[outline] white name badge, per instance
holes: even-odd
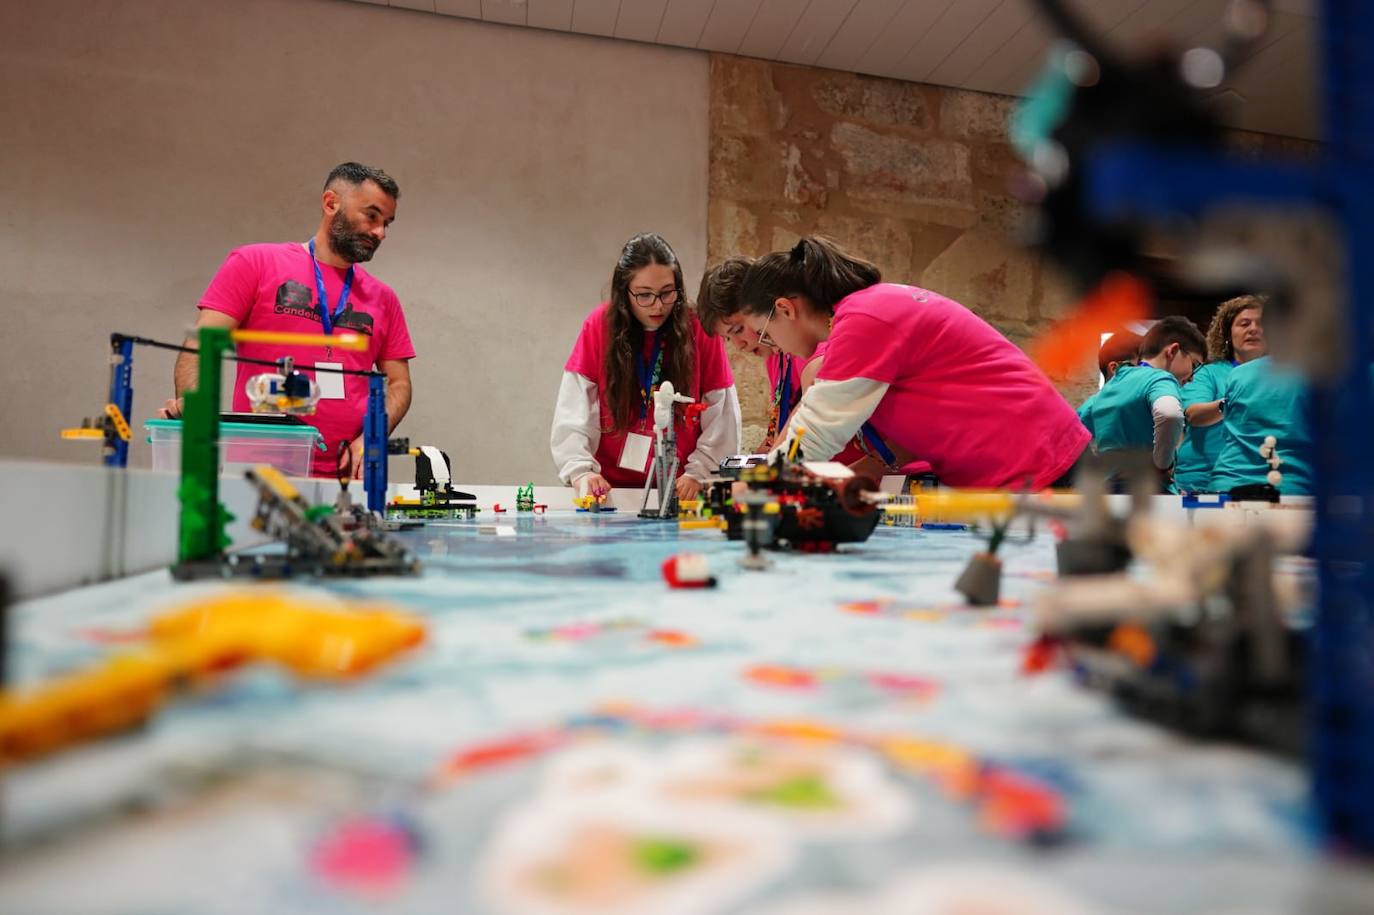
[[[638,472],[646,472],[648,465],[653,441],[651,437],[636,433],[629,433],[626,437],[618,463],[619,467]]]
[[[338,372],[318,371],[316,375],[316,380],[320,393],[320,399],[341,399],[345,398],[344,383],[344,376]],[[318,362],[314,364],[320,369],[343,369],[343,363]]]

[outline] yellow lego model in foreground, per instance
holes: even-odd
[[[147,646],[113,656],[97,665],[26,691],[0,691],[0,767],[27,761],[141,725],[160,709],[177,691],[210,685],[227,672],[250,663],[274,662],[305,681],[340,681],[363,676],[424,642],[427,629],[419,619],[384,607],[304,598],[284,592],[236,590],[203,600],[154,618],[146,629]]]

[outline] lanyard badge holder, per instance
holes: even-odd
[[[338,302],[331,316],[328,298],[318,260],[315,257],[315,242],[312,237],[307,246],[312,261],[322,327],[324,335],[332,335],[333,322],[345,313],[355,274],[354,265],[350,265],[346,274]],[[341,399],[345,397],[344,376],[337,372],[317,373],[316,378],[319,390],[319,399]],[[343,369],[343,363],[327,362],[320,362],[316,365],[321,368]],[[332,350],[326,350],[326,355],[332,355]]]
[[[871,422],[865,422],[856,438],[857,443],[862,451],[881,460],[888,470],[897,470],[896,457],[894,453],[883,440]]]
[[[766,433],[766,445],[771,447],[777,435],[786,427],[792,407],[791,375],[792,357],[784,354],[780,362],[780,378],[774,388],[769,426]]]
[[[648,406],[661,376],[662,366],[662,340],[660,332],[655,332],[653,349],[649,359],[636,367],[641,390],[641,427],[648,414]],[[618,462],[619,467],[639,473],[643,473],[647,470],[654,439],[640,432],[630,431],[626,436]]]

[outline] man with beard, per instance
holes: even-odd
[[[316,334],[349,333],[368,337],[366,351],[251,343],[238,344],[238,355],[273,361],[290,355],[298,364],[361,370],[376,368],[388,377],[386,404],[390,432],[410,408],[411,386],[408,362],[415,355],[402,309],[394,291],[359,266],[373,257],[394,218],[399,192],[396,182],[382,170],[347,161],[329,172],[322,194],[322,215],[315,236],[306,242],[252,244],[232,251],[200,299],[197,328],[205,326]],[[313,452],[311,475],[333,477],[351,456],[341,453],[340,444],[349,442],[354,475],[362,474],[362,425],[367,405],[367,378],[320,371],[314,375],[322,393],[316,413],[306,419],[322,433],[327,450]],[[171,419],[181,416],[181,393],[197,384],[197,356],[182,353],[175,362],[174,381],[177,398],[167,401],[159,415]],[[249,378],[270,369],[240,361],[233,390],[233,410],[251,409],[245,387]]]

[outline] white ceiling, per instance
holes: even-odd
[[[457,17],[727,53],[1011,95],[1020,94],[1038,72],[1049,44],[1049,31],[1028,0],[388,0],[358,0]],[[1259,46],[1218,91],[1226,121],[1233,126],[1271,133],[1312,138],[1317,134],[1314,0],[1274,0],[1271,27]],[[1133,48],[1162,37],[1191,42],[1209,42],[1221,35],[1221,17],[1229,0],[1071,0],[1118,47]]]

